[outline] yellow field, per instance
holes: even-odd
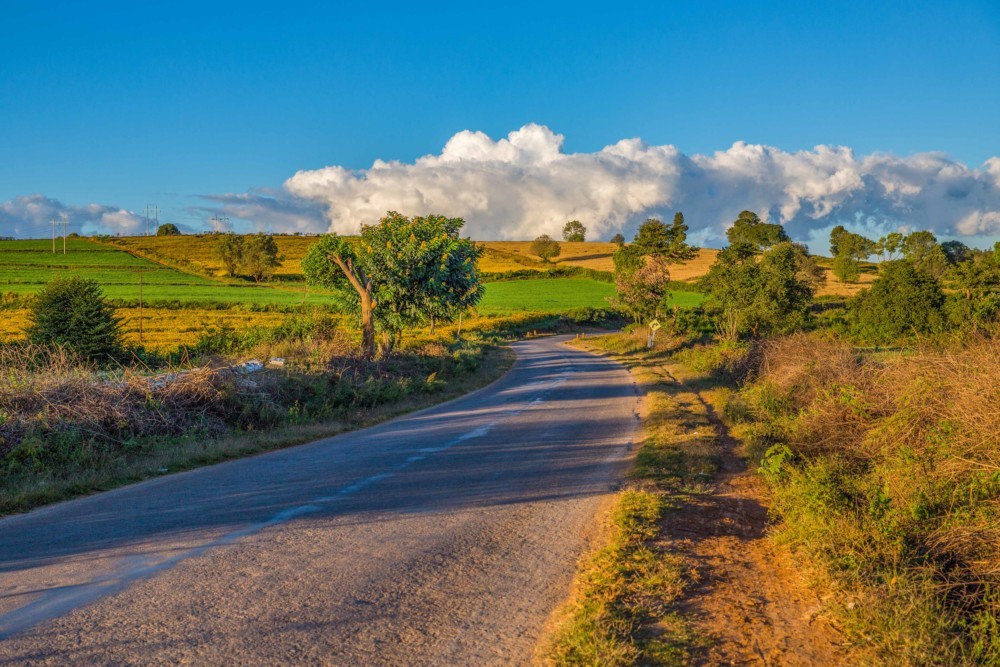
[[[148,349],[166,352],[174,350],[181,345],[193,345],[205,331],[211,328],[230,327],[238,331],[254,326],[275,326],[295,315],[282,313],[245,311],[241,310],[211,310],[189,309],[178,310],[143,308],[143,331],[142,344]],[[28,310],[6,310],[0,318],[0,342],[24,339],[24,329],[28,324]],[[121,308],[116,310],[116,314],[123,319],[124,342],[131,345],[139,345],[139,309]]]
[[[224,268],[216,253],[220,237],[210,234],[160,237],[125,237],[113,239],[111,243],[137,255],[181,269],[211,276],[220,277],[224,275]],[[274,274],[278,277],[300,276],[302,272],[300,261],[309,247],[317,241],[317,237],[274,235],[282,262]]]

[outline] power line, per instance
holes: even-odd
[[[219,216],[217,215],[209,219],[212,222],[216,232],[221,232],[224,228],[228,228],[230,220],[227,216]]]

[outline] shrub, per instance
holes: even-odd
[[[881,264],[880,274],[869,289],[863,291],[849,303],[849,312],[853,320],[852,330],[858,338],[865,342],[880,344],[891,343],[912,335],[934,333],[943,330],[945,322],[943,309],[945,298],[938,281],[926,272],[918,271],[909,260],[897,260]]]
[[[117,356],[122,350],[120,324],[121,320],[115,316],[113,307],[105,301],[102,290],[96,281],[73,276],[68,278],[58,277],[43,288],[34,301],[29,317],[31,323],[27,331],[28,339],[38,345],[64,347],[86,358],[97,361],[107,361]]]

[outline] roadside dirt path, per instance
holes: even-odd
[[[674,383],[685,400],[698,402],[691,408],[706,415],[717,433],[720,470],[703,493],[694,495],[685,506],[667,515],[663,535],[667,548],[690,559],[696,569],[696,582],[676,610],[693,622],[696,635],[704,640],[694,654],[695,665],[844,665],[846,660],[840,635],[822,614],[823,602],[807,585],[788,553],[767,538],[768,518],[760,482],[747,467],[746,460],[739,455],[739,444],[732,438],[713,407],[698,390],[678,380],[668,367],[660,368],[665,381]]]

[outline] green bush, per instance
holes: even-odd
[[[30,315],[30,325],[27,331],[28,338],[31,342],[39,345],[64,347],[90,360],[105,362],[118,357],[122,351],[120,319],[115,316],[114,308],[104,299],[102,290],[96,281],[75,277],[64,278],[59,277],[44,287],[34,301]]]
[[[945,296],[938,281],[927,273],[918,271],[909,260],[897,260],[881,264],[880,274],[869,289],[863,291],[849,303],[849,314],[852,320],[852,331],[860,341],[875,344],[888,344],[916,334],[927,334],[941,332],[945,326],[944,306]]]

